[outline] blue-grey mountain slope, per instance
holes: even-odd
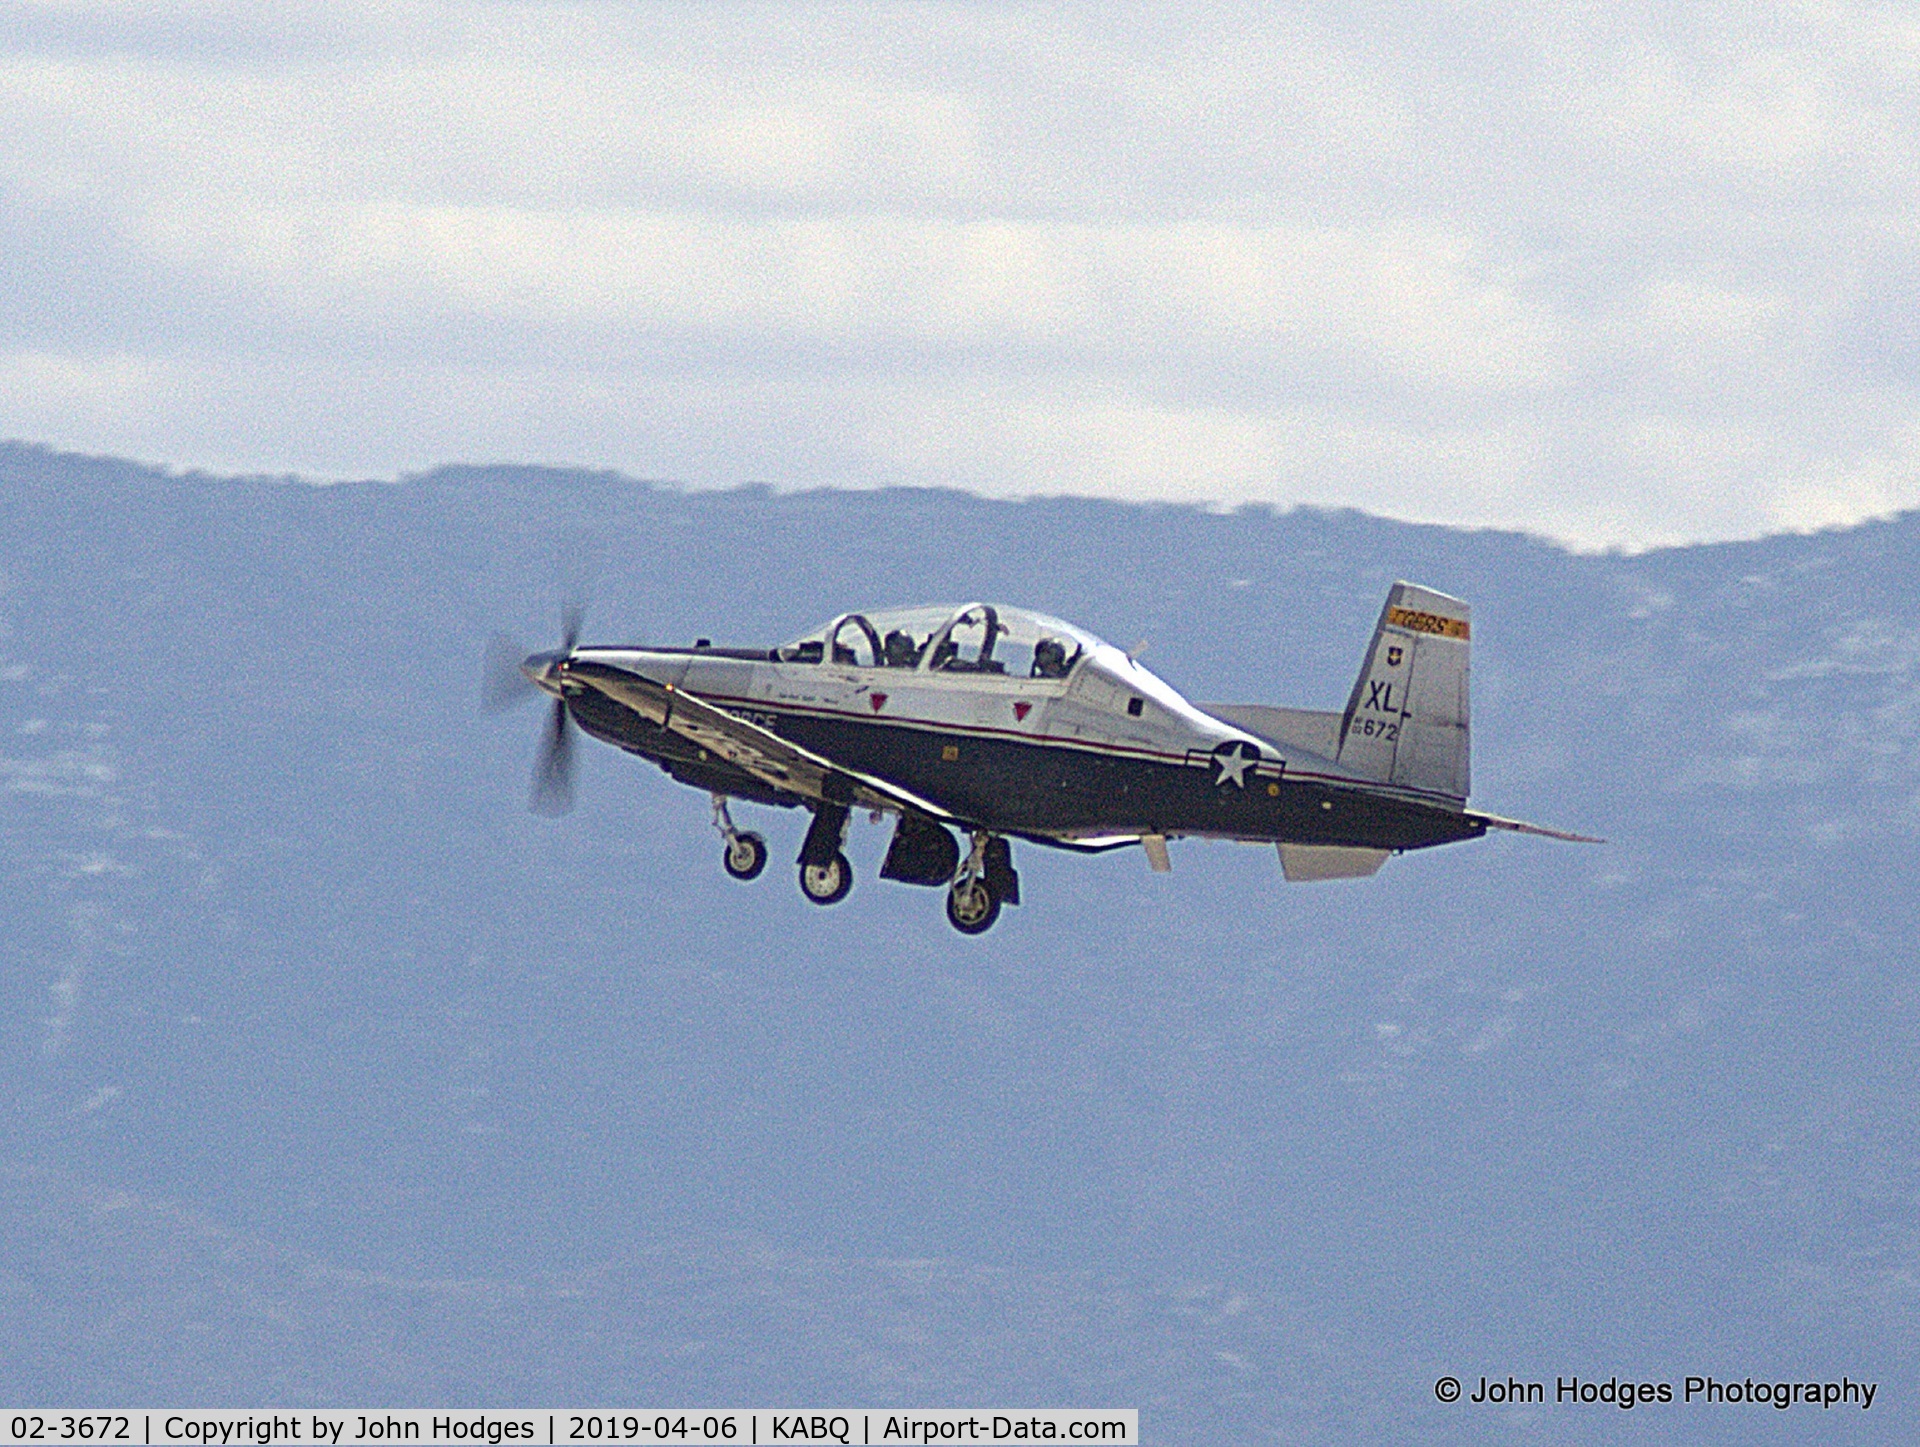
[[[1894,1441],[1920,1433],[1920,1115],[1914,871],[1920,850],[1920,520],[1631,557],[1575,557],[1536,541],[1327,514],[982,500],[940,492],[688,494],[601,475],[455,468],[390,486],[204,478],[14,446],[0,450],[0,1010],[0,1397],[71,1401],[1137,1403],[1152,1441]],[[592,573],[591,639],[773,643],[848,606],[983,596],[1020,601],[1131,645],[1192,698],[1338,708],[1390,580],[1410,576],[1475,605],[1475,804],[1609,837],[1600,849],[1505,837],[1398,858],[1365,883],[1286,887],[1270,850],[1179,844],[1164,878],[1131,853],[1089,861],[1021,851],[1025,903],[979,941],[948,929],[936,894],[877,882],[884,830],[855,825],[855,894],[829,911],[804,904],[784,867],[743,888],[723,876],[703,799],[609,749],[587,750],[576,813],[555,823],[524,810],[538,710],[490,720],[475,707],[483,640],[498,627],[545,647],[571,579]],[[1441,1373],[1461,1376],[1831,1376],[1882,1382],[1871,1414],[1553,1407],[1516,1416],[1433,1401]],[[799,847],[797,815],[746,809],[783,862]]]

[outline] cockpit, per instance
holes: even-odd
[[[830,659],[834,664],[859,668],[887,668],[1064,680],[1083,656],[1101,644],[1096,637],[1048,615],[983,603],[971,603],[961,606],[929,606],[843,614],[775,651],[780,661],[820,663]]]

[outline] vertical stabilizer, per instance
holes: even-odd
[[[1466,602],[1404,581],[1391,588],[1357,682],[1341,720],[1338,761],[1363,777],[1465,801],[1470,791],[1469,671],[1470,610]]]

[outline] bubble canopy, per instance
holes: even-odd
[[[1041,678],[1065,678],[1082,656],[1102,644],[1096,636],[1048,615],[1014,607],[974,602],[963,605],[927,605],[842,614],[776,650],[782,661],[821,662],[829,659],[842,666],[903,668]]]

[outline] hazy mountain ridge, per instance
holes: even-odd
[[[1146,1290],[1078,1274],[1026,1275],[944,1262],[796,1258],[752,1239],[650,1248],[631,1259],[535,1282],[410,1278],[340,1269],[226,1229],[202,1214],[122,1192],[86,1189],[41,1168],[0,1172],[11,1237],[38,1247],[10,1261],[0,1293],[0,1321],[10,1342],[59,1341],[70,1356],[64,1370],[8,1383],[28,1400],[53,1400],[84,1378],[100,1400],[142,1401],[159,1379],[188,1402],[366,1401],[413,1405],[484,1400],[543,1404],[617,1400],[621,1380],[648,1382],[654,1402],[776,1401],[780,1386],[804,1380],[829,1403],[904,1404],[948,1395],[986,1401],[1045,1401],[1084,1392],[1189,1413],[1252,1396],[1247,1378],[1339,1360],[1340,1349],[1294,1315],[1209,1281]]]
[[[611,1387],[890,1393],[918,1401],[1026,1396],[1158,1404],[1158,1440],[1553,1437],[1579,1425],[1445,1415],[1422,1393],[1440,1371],[1686,1370],[1703,1352],[1771,1371],[1826,1364],[1911,1385],[1919,1190],[1911,869],[1920,821],[1920,517],[1818,535],[1618,557],[1340,514],[988,502],[953,493],[687,494],[603,476],[483,468],[342,488],[184,477],[15,446],[0,451],[0,778],[11,1191],[6,1261],[40,1262],[65,1230],[75,1259],[114,1263],[135,1247],[77,1222],[115,1190],[257,1243],[213,1320],[264,1363],[295,1339],[321,1365],[286,1389],[315,1401],[460,1395],[465,1342],[505,1398]],[[720,877],[703,801],[639,763],[592,750],[577,814],[556,827],[522,812],[536,720],[475,716],[480,640],[502,624],[544,644],[577,555],[598,553],[590,636],[771,643],[849,605],[1005,596],[1088,624],[1199,698],[1338,707],[1389,580],[1410,575],[1475,602],[1476,798],[1492,809],[1608,835],[1597,851],[1505,839],[1396,860],[1368,886],[1286,890],[1269,852],[1184,845],[1165,881],[1130,860],[1021,859],[1029,900],[977,946],[951,936],[933,895],[876,882],[880,830],[855,831],[856,895],[831,913],[808,909],[778,868],[746,892]],[[171,1284],[100,1273],[102,1302],[20,1309],[19,1391],[183,1399],[206,1366],[119,1333],[77,1357],[96,1306],[152,1301],[159,1322],[220,1268],[183,1245]],[[686,1366],[638,1325],[684,1296],[691,1339],[723,1344]],[[1250,1305],[1202,1330],[1172,1305],[1190,1280]],[[1685,1418],[1608,1429],[1752,1437],[1753,1422]],[[422,1285],[475,1282],[414,1327]],[[794,816],[763,813],[778,863],[798,845]],[[585,1281],[597,1326],[570,1321],[563,1293]]]

